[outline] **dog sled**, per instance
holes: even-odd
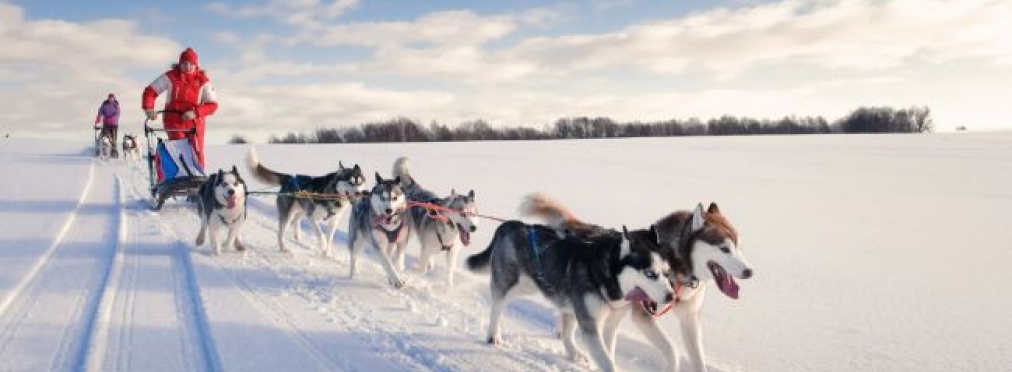
[[[147,118],[144,123],[144,128],[147,150],[147,158],[152,209],[159,210],[167,199],[181,197],[192,199],[196,197],[200,185],[206,181],[207,177],[198,159],[197,151],[193,146],[191,140],[196,134],[196,128],[182,129],[152,128]],[[185,132],[185,138],[179,139],[163,139],[155,134],[159,132],[167,133],[174,132]]]

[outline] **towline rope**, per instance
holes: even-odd
[[[351,199],[353,200],[368,197],[368,194],[321,193],[317,192],[311,192],[307,190],[300,190],[295,192],[263,191],[249,191],[247,195],[270,195],[287,196],[296,198],[316,200],[340,200]],[[458,209],[445,207],[440,205],[428,202],[409,200],[407,206],[418,206],[430,211],[448,211],[471,215],[499,222],[505,222],[509,220],[493,216],[477,213],[470,213]]]

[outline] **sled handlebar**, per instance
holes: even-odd
[[[149,123],[151,119],[145,116],[144,124],[144,128],[145,136],[154,132],[184,132],[190,135],[195,135],[197,130],[195,125],[194,125],[187,129],[168,129],[163,127],[159,128],[150,127]],[[163,114],[167,112],[176,113],[181,113],[177,110],[160,110],[155,112],[158,114]],[[190,121],[193,122],[195,119]]]

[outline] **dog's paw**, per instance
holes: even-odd
[[[391,286],[392,286],[396,289],[400,289],[404,287],[405,283],[404,280],[398,277],[394,276],[394,277],[389,278],[389,282]]]
[[[582,365],[589,365],[589,361],[585,354],[584,354],[580,352],[575,352],[567,357],[571,362]]]
[[[497,347],[502,345],[502,341],[501,337],[497,336],[491,336],[493,337],[489,337],[486,339],[486,343]]]

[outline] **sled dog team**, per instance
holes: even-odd
[[[646,228],[616,230],[581,221],[562,205],[543,195],[531,194],[521,202],[520,214],[542,220],[542,225],[510,220],[499,225],[487,248],[465,260],[470,271],[489,274],[492,304],[486,342],[500,344],[500,316],[512,298],[538,292],[559,310],[559,328],[568,359],[581,363],[589,360],[575,345],[578,335],[591,359],[603,371],[616,371],[614,356],[618,325],[628,315],[644,335],[666,358],[666,371],[677,371],[679,362],[674,346],[655,319],[670,310],[678,318],[688,357],[696,371],[705,371],[700,311],[709,282],[725,295],[736,300],[740,291],[735,279],[750,279],[752,271],[741,253],[737,232],[715,203],[669,214]],[[373,247],[392,287],[402,288],[407,240],[414,234],[422,249],[414,273],[425,273],[432,269],[435,256],[445,252],[446,283],[452,285],[459,245],[468,246],[477,227],[474,191],[440,196],[424,187],[411,175],[407,158],[398,158],[393,167],[393,178],[384,179],[377,171],[373,188],[366,188],[366,177],[358,164],[349,168],[340,163],[336,172],[320,176],[281,173],[263,166],[252,148],[247,159],[248,172],[261,182],[281,188],[276,200],[278,211],[278,248],[287,253],[285,238],[289,226],[295,223],[294,239],[302,240],[297,223],[303,217],[310,219],[318,234],[321,254],[332,256],[332,241],[342,213],[349,209],[348,240],[350,255],[350,278],[356,275],[358,253]],[[196,245],[209,244],[215,254],[221,254],[223,247],[244,251],[238,234],[246,217],[246,185],[235,166],[230,171],[220,170],[199,187],[197,200],[201,226]],[[227,232],[222,243],[217,235],[222,228]],[[298,196],[300,190],[319,197]]]
[[[127,133],[123,138],[121,145],[123,152],[123,160],[128,163],[138,163],[140,160],[140,153],[136,137]],[[103,134],[99,137],[97,153],[100,160],[105,161],[120,157],[113,143],[112,136]]]

